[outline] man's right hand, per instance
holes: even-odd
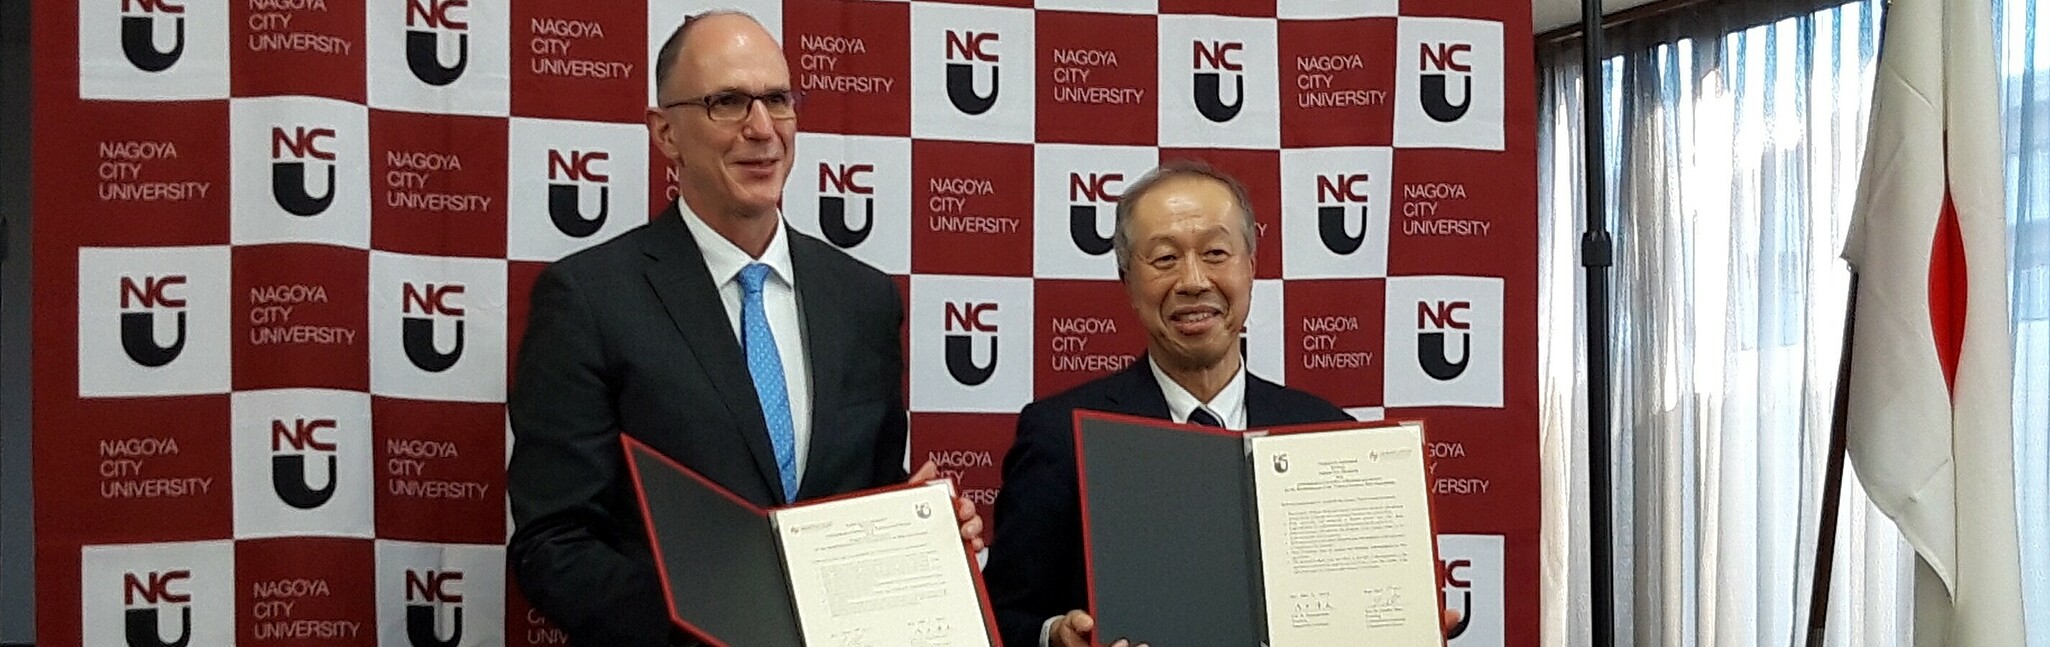
[[[1054,620],[1048,636],[1049,647],[1091,647],[1091,636],[1095,628],[1093,618],[1084,611],[1074,610]],[[1109,647],[1134,647],[1127,641],[1120,639]],[[1135,647],[1148,647],[1142,643]]]

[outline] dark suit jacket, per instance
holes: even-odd
[[[692,233],[674,204],[654,222],[551,264],[533,286],[528,327],[521,345],[508,404],[514,440],[507,484],[516,530],[508,545],[509,564],[527,600],[581,646],[635,647],[671,644],[683,634],[672,630],[632,485],[625,469],[619,434],[628,434],[759,506],[778,504],[783,494],[764,420],[741,349]],[[810,498],[903,481],[906,434],[901,351],[902,302],[888,277],[827,244],[786,227],[812,380],[811,437],[799,498]]]
[[[1172,417],[1165,398],[1144,357],[1127,369],[1027,406],[1018,417],[1016,438],[1004,461],[1002,486],[994,512],[995,528],[983,576],[1007,647],[1036,647],[1042,625],[1051,617],[1086,607],[1088,598],[1073,440],[1073,411],[1080,409],[1164,419]],[[1248,426],[1252,428],[1353,420],[1343,410],[1318,397],[1247,374],[1245,396]]]

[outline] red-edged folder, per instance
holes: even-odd
[[[1442,579],[1437,564],[1435,520],[1430,508],[1422,426],[1416,422],[1348,422],[1235,431],[1118,414],[1078,411],[1074,418],[1086,570],[1097,646],[1123,639],[1160,646],[1199,645],[1287,647],[1442,647]]]
[[[713,646],[730,647],[835,647],[842,645],[1000,645],[997,629],[975,558],[958,536],[951,481],[881,487],[764,510],[629,436],[623,443],[672,621]]]

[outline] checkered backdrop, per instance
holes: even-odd
[[[504,564],[507,366],[522,334],[529,285],[547,262],[635,227],[674,198],[673,177],[653,153],[642,126],[652,50],[697,2],[541,0],[88,0],[35,13],[35,477],[39,639],[44,644],[534,645],[564,642],[511,588]],[[1129,365],[1144,345],[1107,255],[1112,204],[1126,182],[1164,158],[1201,157],[1246,181],[1263,231],[1247,350],[1254,373],[1323,395],[1362,417],[1427,420],[1448,603],[1469,615],[1453,645],[1536,645],[1538,564],[1534,96],[1528,7],[1491,0],[1024,0],[961,3],[846,0],[721,0],[755,13],[783,40],[797,86],[808,92],[784,214],[791,223],[896,276],[906,297],[913,461],[936,460],[986,507],[994,499],[1015,413],[1024,403]]]

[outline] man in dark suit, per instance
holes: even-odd
[[[686,19],[660,50],[655,73],[658,105],[646,113],[651,138],[677,170],[679,201],[647,225],[552,264],[537,280],[508,404],[514,440],[507,482],[516,529],[507,549],[511,569],[532,606],[563,628],[575,645],[649,647],[690,642],[670,622],[619,440],[626,433],[760,507],[903,482],[907,455],[901,350],[902,301],[888,277],[824,243],[786,228],[778,204],[792,163],[797,103],[782,49],[756,21],[737,12],[713,12]],[[980,520],[971,501],[956,501],[964,539],[979,550]],[[937,467],[927,464],[912,481],[931,479]]]
[[[1242,186],[1229,176],[1197,163],[1168,163],[1128,186],[1118,204],[1113,249],[1130,302],[1148,334],[1147,356],[1126,369],[1025,407],[1018,420],[1016,439],[1003,464],[1003,484],[994,513],[996,525],[984,574],[1006,646],[1088,646],[1094,620],[1082,609],[1088,601],[1072,430],[1072,412],[1087,409],[1238,429],[1351,420],[1341,409],[1318,397],[1249,375],[1240,352],[1239,335],[1250,308],[1257,229]]]

